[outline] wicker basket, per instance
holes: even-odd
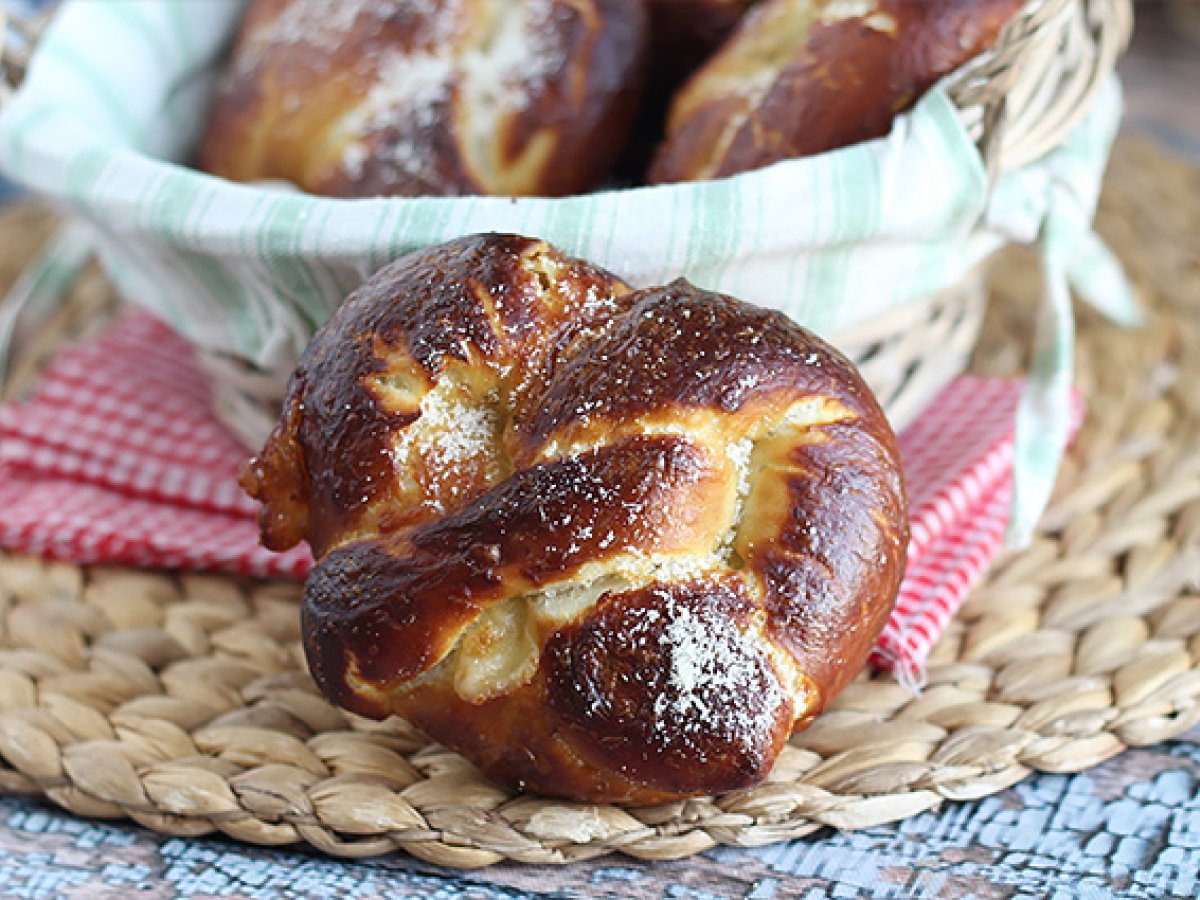
[[[1058,144],[1089,109],[1089,102],[1113,68],[1130,35],[1132,22],[1131,0],[1030,0],[1002,32],[995,48],[946,80],[944,87],[980,153],[992,183],[1003,174],[1041,156]],[[940,387],[962,370],[978,334],[985,303],[984,273],[977,270],[956,285],[846,330],[837,330],[828,336],[858,362],[896,426],[903,428]],[[286,366],[263,372],[236,355],[200,349],[203,363],[214,379],[216,409],[248,446],[258,446],[272,423],[283,391]],[[37,26],[21,22],[17,39],[6,42],[3,58],[6,81],[19,81],[37,36]]]
[[[1105,77],[1112,72],[1132,33],[1133,15],[1129,0],[1030,0],[1002,33],[993,50],[955,74],[945,85],[980,152],[992,180],[1052,150],[1080,120]],[[959,284],[850,331],[833,334],[833,341],[856,361],[898,428],[909,422],[937,390],[964,369],[983,320],[987,295],[984,274],[977,271]]]

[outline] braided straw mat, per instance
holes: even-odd
[[[506,859],[555,864],[617,851],[645,858],[677,858],[721,844],[754,845],[805,835],[825,825],[851,829],[891,821],[955,800],[991,795],[1035,770],[1065,772],[1085,769],[1129,747],[1172,738],[1200,720],[1200,221],[1200,174],[1149,145],[1126,138],[1118,145],[1101,214],[1101,230],[1117,250],[1153,314],[1147,329],[1125,333],[1082,312],[1077,372],[1091,408],[1034,545],[1005,557],[971,598],[933,655],[925,690],[917,696],[888,678],[859,679],[811,729],[795,737],[768,782],[752,790],[647,808],[599,807],[513,794],[482,779],[459,757],[425,741],[403,722],[372,723],[334,710],[316,695],[302,663],[294,585],[244,583],[210,576],[181,577],[0,558],[0,791],[41,795],[82,816],[131,818],[151,829],[186,836],[221,832],[242,841],[273,846],[303,841],[332,854],[365,857],[397,849],[448,866],[483,866]],[[1032,258],[1008,255],[997,265],[997,290],[975,369],[992,374],[1016,372],[1022,364],[1039,280]],[[32,359],[110,302],[96,276],[76,290],[72,306],[23,343]],[[10,278],[44,225],[44,214],[26,209],[0,218],[1,276]]]

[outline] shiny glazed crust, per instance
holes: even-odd
[[[199,164],[205,171],[238,181],[285,179],[312,193],[351,197],[483,194],[510,195],[561,195],[587,190],[606,176],[623,146],[634,113],[642,75],[647,25],[641,0],[315,0],[251,0],[200,145]]]
[[[744,17],[730,39],[676,94],[669,113],[666,136],[654,158],[648,179],[655,183],[709,179],[751,170],[782,160],[815,154],[887,134],[896,115],[913,105],[930,86],[992,45],[1003,26],[1023,4],[1023,0],[766,0]]]
[[[243,486],[263,503],[263,540],[277,550],[307,538],[319,561],[306,586],[303,613],[306,652],[316,682],[333,701],[364,716],[402,715],[503,782],[578,800],[645,802],[746,787],[765,777],[791,731],[811,720],[862,666],[892,607],[904,566],[908,520],[894,436],[866,385],[846,358],[783,316],[681,282],[634,292],[614,277],[529,238],[483,234],[419,252],[385,267],[349,298],[311,343],[292,378],[283,416],[266,446],[243,472]]]

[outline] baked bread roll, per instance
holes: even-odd
[[[337,0],[251,0],[199,149],[199,164],[206,171],[238,181],[285,179],[312,193],[352,197],[384,195],[562,195],[590,189],[608,173],[622,147],[635,112],[643,62],[646,27],[642,0]]]
[[[751,170],[782,160],[815,154],[887,134],[896,115],[911,106],[930,86],[992,45],[1023,0],[766,0],[747,14],[727,42],[679,91],[671,104],[665,136],[650,167],[649,180],[656,183],[709,179]]]
[[[907,518],[895,438],[870,391],[847,359],[781,315],[680,282],[639,291],[538,241],[508,234],[469,237],[405,257],[380,271],[347,299],[306,350],[291,380],[282,418],[265,447],[243,472],[243,486],[262,503],[263,542],[279,551],[307,538],[318,560],[303,593],[305,651],[315,681],[332,701],[366,717],[399,714],[505,783],[578,800],[646,803],[749,786],[765,777],[792,730],[809,722],[859,670],[892,608],[906,558]]]

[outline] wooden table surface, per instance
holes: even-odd
[[[52,898],[366,898],[385,897],[506,898],[519,897],[678,898],[900,898],[937,896],[987,898],[1195,898],[1200,891],[1200,731],[1151,749],[1131,750],[1088,772],[1073,776],[1038,775],[984,801],[950,805],[901,823],[853,833],[820,833],[808,839],[756,850],[717,849],[678,863],[645,863],[618,856],[557,869],[508,864],[468,873],[445,870],[399,856],[363,862],[343,862],[307,852],[258,849],[218,838],[181,840],[158,835],[132,825],[81,820],[44,803],[0,797],[0,896],[41,900]],[[1141,3],[1135,44],[1122,66],[1128,104],[1127,128],[1146,132],[1200,163],[1200,46],[1173,35],[1161,4]]]

